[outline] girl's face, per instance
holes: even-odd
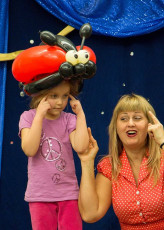
[[[57,86],[51,89],[48,94],[47,96],[47,100],[51,106],[51,108],[47,113],[47,117],[52,117],[50,118],[56,119],[60,116],[61,112],[65,109],[66,105],[67,105],[70,92],[70,87],[69,83],[65,82],[62,82]]]
[[[136,112],[131,111],[133,112],[122,112],[118,115],[117,122],[117,133],[119,137],[122,142],[125,149],[132,148],[136,148],[134,149],[145,147],[147,135],[148,133],[148,121],[146,117],[143,112],[139,111],[134,111]]]

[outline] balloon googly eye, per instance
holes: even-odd
[[[74,50],[71,50],[67,52],[66,55],[66,61],[71,63],[72,65],[76,65],[78,62],[78,52]]]
[[[89,53],[85,50],[82,50],[78,51],[78,61],[79,63],[83,63],[84,64],[88,62],[89,58]]]

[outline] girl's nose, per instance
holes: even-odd
[[[59,98],[58,97],[57,104],[62,104],[62,100],[63,99]]]

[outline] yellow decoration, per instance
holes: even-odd
[[[18,50],[20,51],[16,51],[11,53],[0,53],[0,61],[5,61],[14,60],[18,55],[18,54],[22,52],[24,50]],[[74,30],[76,28],[72,28],[74,27],[68,25],[68,26],[63,29],[63,30],[58,33],[58,35],[66,36],[68,34]]]
[[[16,51],[11,53],[0,53],[0,61],[7,61],[15,59],[19,53],[20,53],[24,50],[18,50],[20,51]]]
[[[73,27],[68,25],[68,26],[63,29],[63,30],[58,33],[58,35],[60,35],[65,36],[71,32],[76,28]]]

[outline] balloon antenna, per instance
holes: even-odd
[[[90,24],[89,23],[85,23],[87,24],[82,25],[80,29],[80,33],[79,31],[80,36],[82,39],[82,41],[80,49],[81,51],[83,49],[84,43],[86,38],[89,38],[92,33],[92,28]]]

